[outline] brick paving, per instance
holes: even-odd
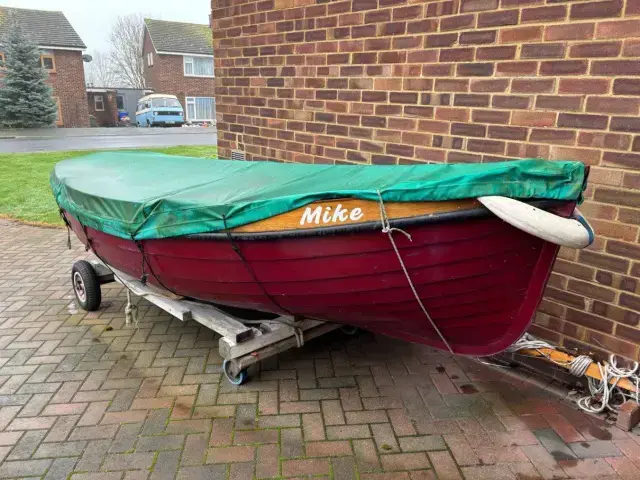
[[[471,359],[457,358],[422,347],[364,333],[351,337],[335,332],[263,363],[247,385],[235,388],[220,376],[221,361],[213,333],[195,323],[183,324],[141,300],[139,328],[126,327],[123,314],[126,298],[121,286],[114,284],[103,286],[103,304],[99,312],[87,313],[76,309],[68,275],[73,261],[87,255],[75,240],[73,251],[66,250],[66,232],[0,221],[0,478],[24,478],[88,480],[308,478],[344,480],[509,479],[527,480],[565,478],[640,479],[640,438],[580,413],[530,382],[498,372]]]

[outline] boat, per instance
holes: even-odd
[[[51,186],[63,218],[74,233],[106,266],[176,295],[242,312],[258,312],[339,323],[463,355],[484,356],[504,351],[527,330],[539,304],[560,245],[582,249],[594,240],[592,229],[576,208],[587,182],[588,168],[580,162],[524,160],[479,164],[430,164],[401,166],[315,165],[202,159],[136,152],[107,152],[58,162],[51,176]]]

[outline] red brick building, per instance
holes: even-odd
[[[58,104],[58,118],[55,125],[63,127],[88,127],[89,123],[82,52],[86,47],[62,12],[11,8],[0,6],[0,38],[5,34],[9,18],[14,19],[20,26],[24,34],[30,38],[41,50],[41,58],[42,66],[49,72],[49,80],[53,90],[53,95]],[[4,61],[4,54],[0,43],[0,61]],[[0,79],[2,76],[2,68],[0,68]]]
[[[91,87],[86,89],[88,101],[89,114],[94,120],[97,127],[110,127],[118,125],[117,93],[117,89],[99,88],[95,88]]]
[[[206,25],[145,19],[145,30],[143,48],[146,86],[158,94],[169,94],[177,96],[184,108],[187,121],[192,123],[211,122],[215,120],[214,69],[213,52],[210,26]]]
[[[581,160],[591,166],[590,183],[582,209],[597,230],[597,241],[585,251],[562,250],[531,333],[562,345],[603,353],[607,351],[638,359],[640,339],[640,32],[640,0],[345,0],[326,2],[311,0],[212,0],[212,8],[220,157],[230,158],[233,150],[242,150],[248,158],[315,163],[358,163],[391,164],[422,162],[485,162],[528,157]]]

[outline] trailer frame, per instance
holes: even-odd
[[[284,315],[273,318],[254,320],[245,320],[230,314],[214,305],[179,296],[163,288],[151,285],[105,264],[100,259],[91,259],[87,261],[82,260],[75,263],[72,275],[72,283],[77,299],[86,298],[87,291],[97,291],[98,301],[97,309],[99,305],[101,285],[116,282],[120,283],[130,292],[144,299],[183,322],[195,321],[219,334],[219,352],[224,360],[222,370],[226,377],[232,384],[240,385],[248,379],[247,368],[265,359],[292,348],[303,346],[306,341],[342,327],[342,325],[310,319],[298,319]],[[85,269],[74,268],[81,263],[90,265],[94,275],[80,275]]]

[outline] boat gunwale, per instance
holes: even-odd
[[[381,229],[381,221],[371,221],[341,225],[334,225],[311,228],[282,230],[258,232],[236,232],[232,229],[221,231],[193,234],[170,238],[184,238],[198,240],[218,240],[231,238],[235,240],[271,240],[285,238],[339,235]],[[476,208],[446,212],[441,212],[402,218],[389,219],[390,226],[396,228],[404,228],[419,225],[452,221],[461,221],[471,219],[484,218],[495,215],[482,205]],[[568,200],[552,200],[547,199],[524,202],[530,205],[544,209],[548,209],[561,206],[572,202]]]

